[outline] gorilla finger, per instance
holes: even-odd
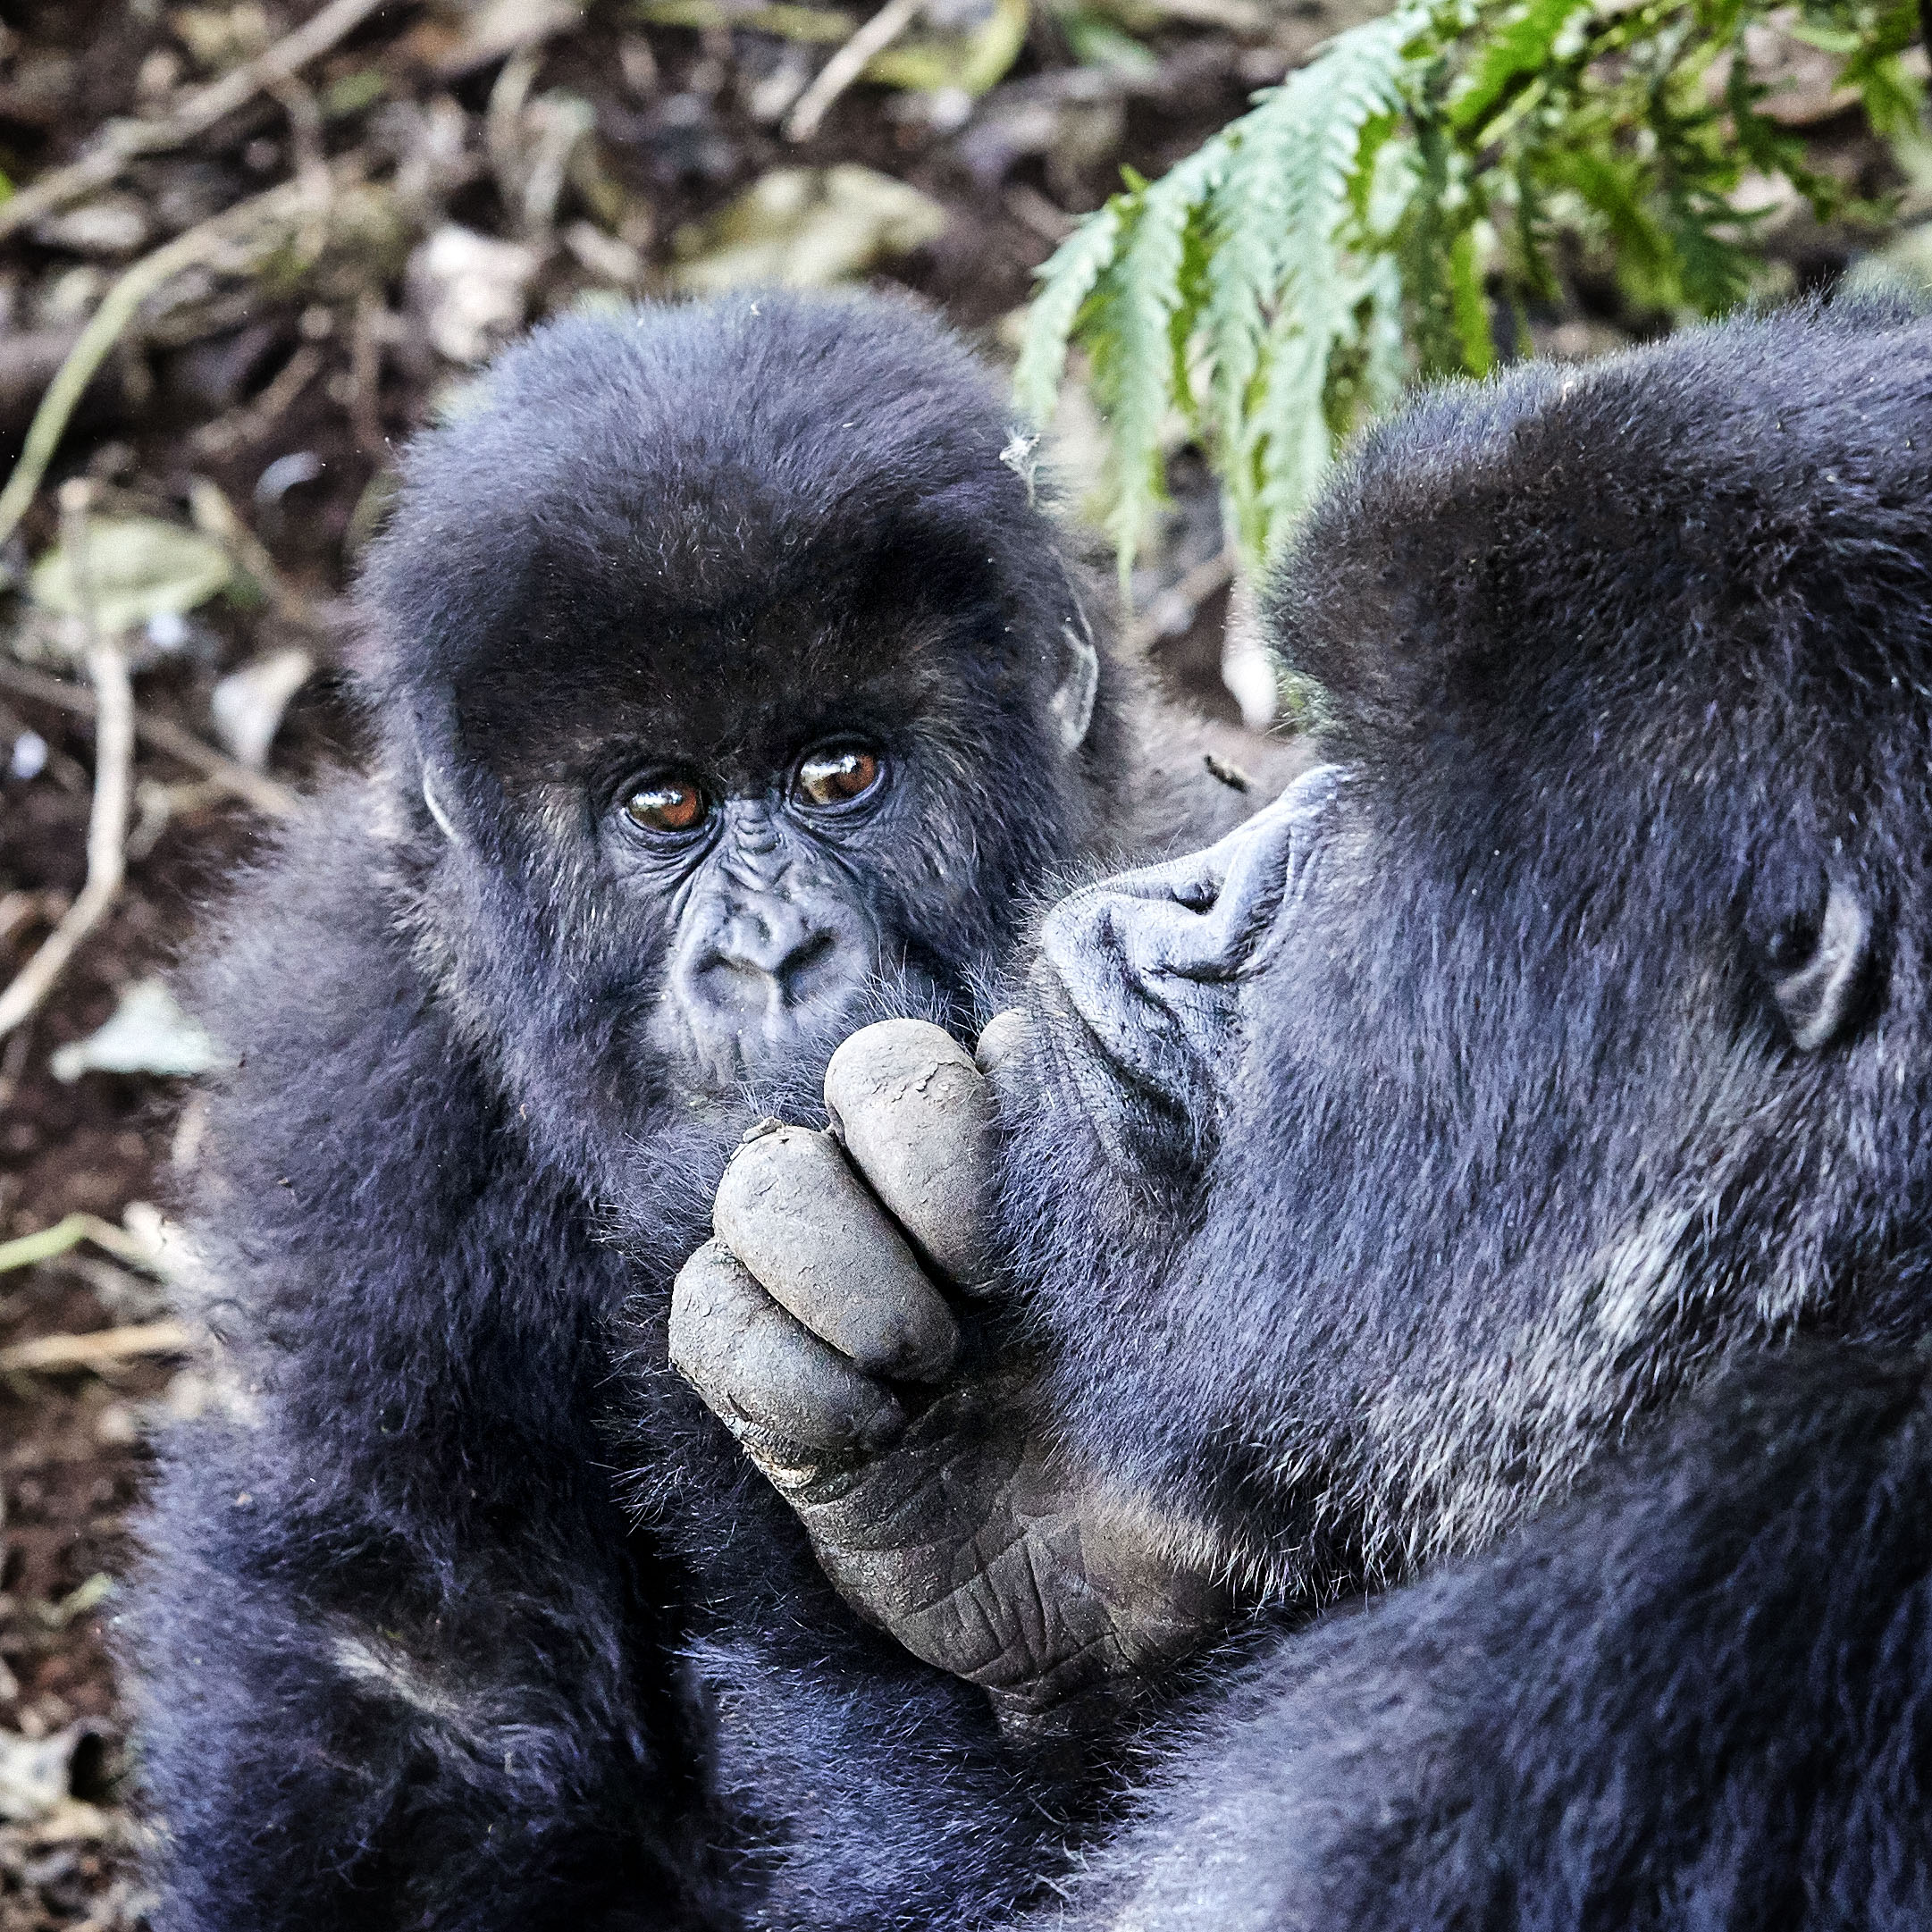
[[[878,1196],[938,1272],[961,1284],[978,1283],[987,1270],[982,1220],[993,1184],[992,1154],[993,1096],[985,1077],[968,1051],[938,1026],[911,1019],[894,1019],[867,1027],[848,1037],[831,1056],[823,1082],[827,1106],[848,1155]]]
[[[957,1324],[940,1294],[927,1280],[905,1241],[867,1191],[831,1136],[790,1126],[765,1133],[743,1144],[727,1165],[714,1202],[713,1230],[769,1294],[810,1330],[869,1373],[895,1378],[935,1381],[951,1366],[958,1344]]]
[[[974,1049],[974,1062],[998,1090],[1016,1078],[1022,1065],[1029,1035],[1029,1019],[1024,1010],[1010,1007],[995,1015],[981,1030]]]
[[[782,1448],[817,1452],[879,1449],[904,1429],[905,1415],[894,1396],[811,1333],[776,1303],[720,1240],[701,1246],[686,1263],[674,1283],[669,1326],[670,1362],[735,1432],[767,1452]]]

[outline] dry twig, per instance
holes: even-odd
[[[276,375],[251,403],[230,415],[201,425],[189,438],[196,454],[222,458],[247,443],[272,433],[292,402],[323,368],[323,354],[314,343],[299,344]]]
[[[0,1374],[33,1369],[41,1371],[97,1367],[142,1357],[185,1354],[193,1348],[194,1334],[187,1324],[172,1319],[83,1333],[53,1334],[22,1341],[0,1350]]]
[[[92,1243],[126,1264],[152,1274],[163,1273],[163,1263],[153,1248],[132,1231],[86,1212],[74,1212],[52,1226],[0,1244],[0,1274],[58,1258],[84,1241]]]
[[[833,55],[794,105],[784,129],[787,139],[797,144],[811,139],[835,100],[857,80],[868,64],[909,29],[925,7],[928,0],[886,0],[886,4],[865,21]]]
[[[290,788],[231,759],[170,720],[139,714],[135,731],[142,743],[220,783],[229,792],[269,816],[288,817],[298,808],[298,797]],[[98,708],[94,694],[83,687],[0,658],[0,685],[80,716],[95,718]]]
[[[95,782],[88,830],[86,883],[71,907],[0,997],[0,1037],[37,1010],[80,944],[108,911],[119,893],[125,874],[125,846],[131,796],[135,723],[132,686],[124,649],[119,639],[105,635],[90,617],[87,662],[97,701]],[[88,602],[85,524],[92,487],[78,480],[63,487],[63,541],[72,559],[84,607]]]
[[[383,5],[386,0],[334,0],[315,16],[256,58],[192,94],[169,114],[153,121],[111,122],[85,155],[20,189],[0,207],[0,238],[112,182],[130,161],[140,155],[183,146],[264,91],[275,91],[312,60],[329,51]]]

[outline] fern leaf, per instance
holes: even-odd
[[[1113,503],[1108,518],[1124,583],[1155,507],[1164,499],[1163,431],[1172,410],[1187,405],[1180,369],[1185,341],[1192,331],[1196,304],[1189,268],[1189,232],[1203,200],[1219,185],[1228,165],[1229,144],[1216,139],[1152,184],[1138,185],[1121,198],[1117,249],[1098,277],[1079,323],[1089,346],[1097,399],[1107,416],[1111,433]]]
[[[1491,38],[1462,91],[1457,94],[1449,109],[1449,120],[1459,133],[1480,130],[1493,112],[1548,65],[1558,39],[1575,16],[1589,7],[1592,0],[1532,0]]]
[[[1115,252],[1122,220],[1121,203],[1130,197],[1117,196],[1075,230],[1036,273],[1040,286],[1029,310],[1024,340],[1014,374],[1015,406],[1028,417],[1044,427],[1054,411],[1070,345],[1080,312],[1099,277]]]
[[[1758,248],[1756,218],[1735,206],[1746,166],[1791,183],[1822,216],[1855,202],[1832,177],[1807,167],[1807,141],[1762,111],[1767,88],[1743,58],[1746,29],[1768,20],[1836,56],[1875,132],[1904,135],[1916,123],[1921,92],[1900,63],[1918,28],[1916,0],[1398,0],[1399,12],[1346,31],[1157,183],[1135,181],[1071,237],[1043,271],[1016,381],[1021,404],[1038,418],[1050,413],[1071,340],[1085,346],[1111,433],[1112,525],[1124,575],[1164,489],[1163,436],[1177,412],[1190,421],[1222,482],[1230,525],[1251,567],[1263,567],[1326,468],[1334,438],[1389,407],[1415,374],[1482,373],[1492,363],[1491,303],[1508,304],[1525,340],[1530,306],[1575,298],[1572,239],[1608,255],[1629,306],[1644,312],[1722,308],[1747,290]],[[1731,62],[1720,89],[1712,63]]]
[[[1257,563],[1277,523],[1275,510],[1314,484],[1303,415],[1312,406],[1318,424],[1339,311],[1336,296],[1346,277],[1338,237],[1353,213],[1365,130],[1402,105],[1406,50],[1422,23],[1412,9],[1346,32],[1229,129],[1233,162],[1211,208],[1205,323],[1213,349],[1213,399],[1223,473],[1241,545]],[[1305,355],[1292,346],[1298,335],[1312,346]]]

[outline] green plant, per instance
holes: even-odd
[[[1773,15],[1768,0],[1413,0],[1340,37],[1158,181],[1136,178],[1072,234],[1043,269],[1016,380],[1021,407],[1042,422],[1052,411],[1071,343],[1082,347],[1111,434],[1109,522],[1125,575],[1164,490],[1164,455],[1176,419],[1202,443],[1223,485],[1233,534],[1250,567],[1264,563],[1315,486],[1339,436],[1388,405],[1414,377],[1485,373],[1496,359],[1496,317],[1521,331],[1528,307],[1557,297],[1568,263],[1605,261],[1633,309],[1666,315],[1718,313],[1750,291],[1767,184],[1827,217],[1848,204],[1844,186],[1809,166],[1803,142],[1764,110],[1768,90],[1745,59],[1744,33]],[[1915,0],[1803,0],[1776,13],[1786,31],[1828,54],[1878,132],[1901,135],[1917,123],[1920,90],[1897,58],[1919,31]]]

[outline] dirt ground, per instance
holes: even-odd
[[[304,168],[335,169],[363,218],[301,258],[214,262],[148,304],[93,384],[26,521],[0,555],[15,577],[57,537],[53,485],[84,475],[105,506],[186,524],[197,481],[236,512],[265,604],[208,604],[135,680],[139,711],[211,743],[216,681],[293,642],[315,665],[276,735],[269,770],[289,784],[356,747],[340,685],[346,584],[396,445],[463,365],[424,345],[437,323],[426,244],[452,228],[522,250],[502,330],[584,297],[659,292],[729,242],[701,225],[774,171],[852,164],[918,190],[939,226],[911,248],[862,236],[849,264],[934,302],[992,350],[1070,216],[1099,205],[1124,164],[1156,174],[1352,15],[1338,4],[1205,0],[1124,5],[1146,58],[1081,62],[1045,6],[1007,78],[976,103],[857,87],[835,102],[813,139],[788,142],[781,122],[826,50],[744,22],[782,18],[753,4],[451,3],[379,6],[290,85],[257,94],[197,135],[139,157],[80,206],[0,239],[0,475],[16,458],[39,394],[114,276],[167,239]],[[87,1243],[55,1260],[0,1273],[0,1932],[144,1923],[110,1641],[147,1413],[193,1400],[193,1366],[164,1351],[67,1369],[4,1365],[20,1343],[151,1324],[168,1313],[156,1282]],[[193,1121],[182,1079],[93,1071],[58,1080],[51,1056],[100,1028],[126,988],[165,965],[267,821],[199,772],[145,744],[136,763],[145,823],[124,890],[33,1019],[0,1042],[0,1242],[53,1227],[77,1210],[130,1226],[130,1204],[169,1203],[172,1155],[192,1163]],[[76,157],[113,116],[173,113],[193,90],[323,11],[303,0],[272,6],[13,0],[0,16],[0,172],[21,185]],[[20,969],[83,886],[95,744],[88,719],[46,698],[19,597],[0,592],[0,985]],[[1217,672],[1227,599],[1208,479],[1183,456],[1168,536],[1136,584],[1141,640],[1168,685],[1222,718],[1237,715]],[[55,1738],[69,1772],[58,1804],[9,1799],[6,1768],[29,1743]],[[1585,288],[1573,309],[1538,320],[1547,345],[1580,353],[1625,338]],[[1835,273],[1850,244],[1793,230],[1785,247],[1794,283]],[[1868,164],[1858,129],[1838,128],[1850,167]]]

